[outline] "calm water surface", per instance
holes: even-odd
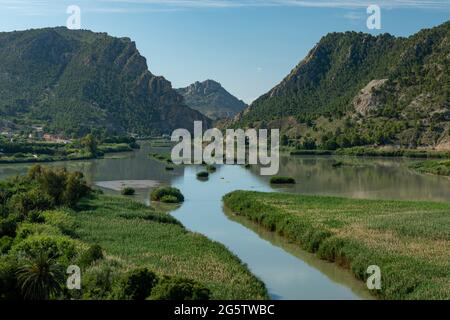
[[[392,199],[414,199],[438,201],[450,201],[450,180],[446,178],[417,174],[407,169],[408,160],[382,159],[361,159],[325,157],[282,157],[280,175],[287,175],[295,177],[298,183],[294,187],[272,189],[266,177],[260,177],[258,168],[246,169],[240,166],[220,166],[215,174],[211,175],[208,181],[199,181],[195,174],[204,168],[192,166],[181,167],[172,172],[166,172],[163,164],[148,158],[148,154],[156,151],[145,144],[139,152],[115,155],[111,158],[97,160],[53,163],[47,165],[54,166],[62,166],[84,172],[89,183],[123,180],[155,180],[162,184],[171,184],[181,190],[186,199],[185,203],[171,213],[190,230],[201,233],[225,245],[245,263],[255,275],[264,281],[272,297],[276,299],[366,299],[371,297],[362,283],[358,281],[347,271],[327,262],[322,261],[274,234],[266,231],[258,226],[243,219],[232,215],[223,208],[222,199],[223,195],[234,190],[279,191],[308,194],[336,195],[357,198]],[[25,172],[30,165],[16,164],[18,165],[0,165],[0,179]],[[137,192],[136,199],[148,203],[149,188],[143,188]],[[334,161],[343,160],[346,165],[338,168],[333,168]],[[103,189],[108,193],[118,193],[111,190]]]

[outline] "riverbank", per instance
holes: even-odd
[[[292,155],[319,155],[317,156],[330,155],[352,156],[361,157],[396,157],[417,158],[422,159],[431,158],[442,159],[446,159],[450,158],[450,151],[434,151],[428,150],[406,149],[394,149],[366,147],[355,147],[351,148],[347,148],[334,150],[294,150],[289,153]]]
[[[84,200],[81,204],[82,210],[74,215],[78,227],[75,232],[81,241],[99,244],[107,254],[116,257],[129,267],[146,267],[157,273],[172,276],[176,276],[191,279],[203,284],[211,291],[211,299],[267,299],[268,295],[263,283],[256,278],[235,256],[222,245],[209,239],[202,235],[188,231],[176,220],[166,213],[159,213],[153,209],[137,202],[119,197],[109,197],[101,195],[93,199]]]
[[[124,143],[109,143],[99,145],[95,153],[77,147],[60,145],[58,144],[48,144],[43,148],[35,148],[35,144],[31,144],[23,146],[15,146],[20,150],[25,150],[19,152],[0,155],[0,164],[27,163],[43,163],[64,161],[87,160],[101,158],[106,154],[125,152],[130,152],[139,147],[138,145],[131,145]]]
[[[426,160],[428,161],[423,161],[415,163],[409,165],[410,168],[420,173],[430,174],[437,175],[446,176],[450,176],[450,160]]]
[[[281,235],[307,250],[316,253],[319,257],[336,263],[351,270],[358,279],[365,281],[369,275],[365,272],[370,265],[377,265],[381,268],[382,278],[382,290],[372,292],[378,297],[384,299],[450,299],[450,277],[448,273],[450,269],[450,204],[432,202],[371,200],[360,200],[319,196],[309,196],[275,193],[235,191],[223,197],[225,204],[235,214],[256,222],[264,227]]]

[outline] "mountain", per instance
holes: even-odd
[[[248,106],[245,103],[232,95],[217,82],[212,80],[207,80],[203,82],[197,82],[185,88],[177,89],[177,92],[183,96],[187,105],[193,109],[197,110],[209,117],[216,120],[222,118],[232,117]]]
[[[408,147],[421,147],[450,148],[450,21],[434,28],[423,30],[407,38],[397,38],[388,34],[373,36],[368,34],[352,32],[329,34],[323,38],[280,84],[259,98],[247,109],[235,117],[234,126],[273,127],[281,127],[283,132],[298,145],[308,147],[320,146],[325,149],[363,145],[394,145]]]
[[[102,33],[80,30],[69,30],[62,27],[0,33],[0,114],[3,119],[8,119],[25,126],[37,123],[45,125],[47,130],[72,136],[78,136],[94,130],[115,133],[132,133],[140,135],[150,135],[168,133],[177,128],[192,128],[194,120],[201,120],[208,126],[211,121],[197,111],[191,109],[184,104],[183,97],[172,88],[170,82],[162,77],[153,75],[148,69],[146,59],[140,55],[134,42],[127,38],[115,38]]]

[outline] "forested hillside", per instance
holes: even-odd
[[[167,133],[176,128],[191,128],[194,120],[202,120],[207,124],[210,120],[185,105],[182,97],[173,90],[169,81],[148,71],[146,59],[140,55],[134,42],[127,38],[115,38],[103,33],[69,30],[65,28],[48,28],[24,31],[0,33],[0,114],[2,119],[8,119],[19,125],[43,124],[47,130],[71,136],[81,136],[94,129],[116,133],[130,133],[145,135]]]
[[[450,84],[450,21],[439,26],[422,31],[408,38],[397,38],[387,34],[376,36],[357,32],[332,33],[324,37],[281,83],[257,100],[246,110],[237,116],[234,122],[234,126],[279,127],[292,140],[306,148],[320,147],[327,149],[364,145],[400,145],[406,147],[417,147],[421,146],[443,148],[450,148],[449,130],[450,126],[450,104],[449,100]]]

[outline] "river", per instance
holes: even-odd
[[[52,163],[46,164],[52,166],[63,166],[69,169],[83,172],[88,182],[92,184],[103,182],[103,187],[114,181],[144,181],[135,196],[137,200],[150,204],[148,196],[150,189],[144,185],[151,180],[161,184],[169,184],[180,189],[187,200],[171,213],[189,229],[203,234],[225,245],[245,263],[253,273],[265,283],[273,299],[334,299],[338,300],[359,299],[370,299],[371,295],[362,282],[356,280],[349,271],[342,269],[334,264],[320,260],[280,237],[228,212],[223,206],[221,199],[225,194],[234,190],[279,191],[308,194],[334,195],[357,198],[390,199],[400,199],[444,201],[450,201],[450,184],[448,178],[418,174],[408,169],[407,164],[414,160],[396,159],[365,159],[305,156],[282,156],[280,174],[293,176],[298,182],[295,186],[275,189],[270,186],[268,177],[260,177],[258,168],[246,169],[242,166],[219,166],[217,172],[213,173],[207,181],[197,180],[196,173],[205,169],[200,166],[179,167],[172,171],[165,171],[165,165],[148,157],[149,153],[156,151],[145,143],[140,150],[132,153],[118,154],[102,159],[83,161]],[[30,164],[9,164],[0,166],[0,179],[26,172]],[[344,166],[332,167],[337,160],[344,161]],[[116,194],[119,192],[106,188],[102,189],[107,193]]]

